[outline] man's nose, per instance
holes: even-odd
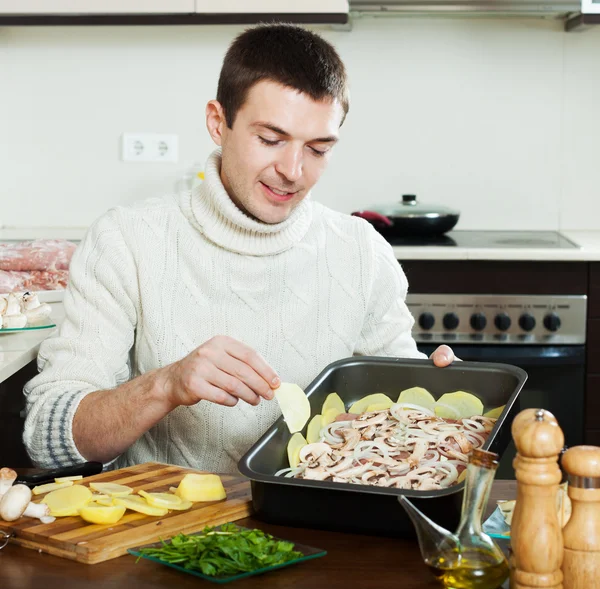
[[[303,169],[303,157],[302,148],[298,148],[294,146],[288,146],[280,155],[276,164],[276,171],[285,177],[290,182],[296,182],[301,178]]]

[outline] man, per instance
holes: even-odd
[[[233,472],[240,457],[280,415],[272,393],[282,380],[307,386],[328,363],[353,354],[422,357],[410,333],[414,321],[404,303],[408,283],[388,244],[363,220],[329,210],[311,200],[308,195],[326,167],[348,108],[347,75],[341,60],[331,45],[311,32],[287,24],[251,28],[236,39],[225,56],[216,97],[206,107],[207,129],[219,148],[207,161],[204,182],[194,191],[113,209],[94,223],[72,259],[65,303],[66,318],[58,336],[45,341],[38,356],[41,373],[26,385],[28,415],[23,439],[34,462],[47,468],[92,459],[121,466],[155,459],[216,472]],[[433,357],[439,367],[453,362],[452,350],[442,346]]]

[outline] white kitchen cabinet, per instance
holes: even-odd
[[[339,13],[348,15],[349,7],[348,0],[275,0],[221,0],[217,3],[213,0],[195,0],[195,9],[197,13],[220,13],[227,14],[232,13],[242,14],[246,13],[259,14],[312,14],[327,13],[334,14]]]
[[[195,9],[194,0],[0,0],[0,15],[79,15],[134,14],[171,14],[194,13]]]

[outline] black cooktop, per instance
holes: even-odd
[[[451,231],[443,235],[424,237],[396,237],[387,239],[392,246],[430,246],[480,248],[507,248],[574,249],[578,249],[577,245],[567,239],[557,232],[551,231]]]

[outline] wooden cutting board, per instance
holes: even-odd
[[[89,524],[78,516],[57,518],[52,524],[42,524],[36,519],[22,517],[14,522],[0,522],[0,530],[15,534],[9,542],[88,564],[99,563],[126,554],[127,549],[169,538],[180,532],[189,533],[200,531],[206,526],[218,525],[248,517],[251,513],[251,500],[250,485],[246,478],[225,475],[220,475],[228,497],[220,502],[194,503],[192,508],[186,511],[173,511],[164,516],[154,517],[127,510],[118,524],[108,525]],[[199,471],[158,463],[146,463],[132,467],[106,472],[77,481],[87,486],[91,482],[114,482],[132,487],[135,493],[142,489],[151,492],[168,492],[170,487],[176,486],[185,474]],[[44,495],[38,495],[33,498],[37,503]]]

